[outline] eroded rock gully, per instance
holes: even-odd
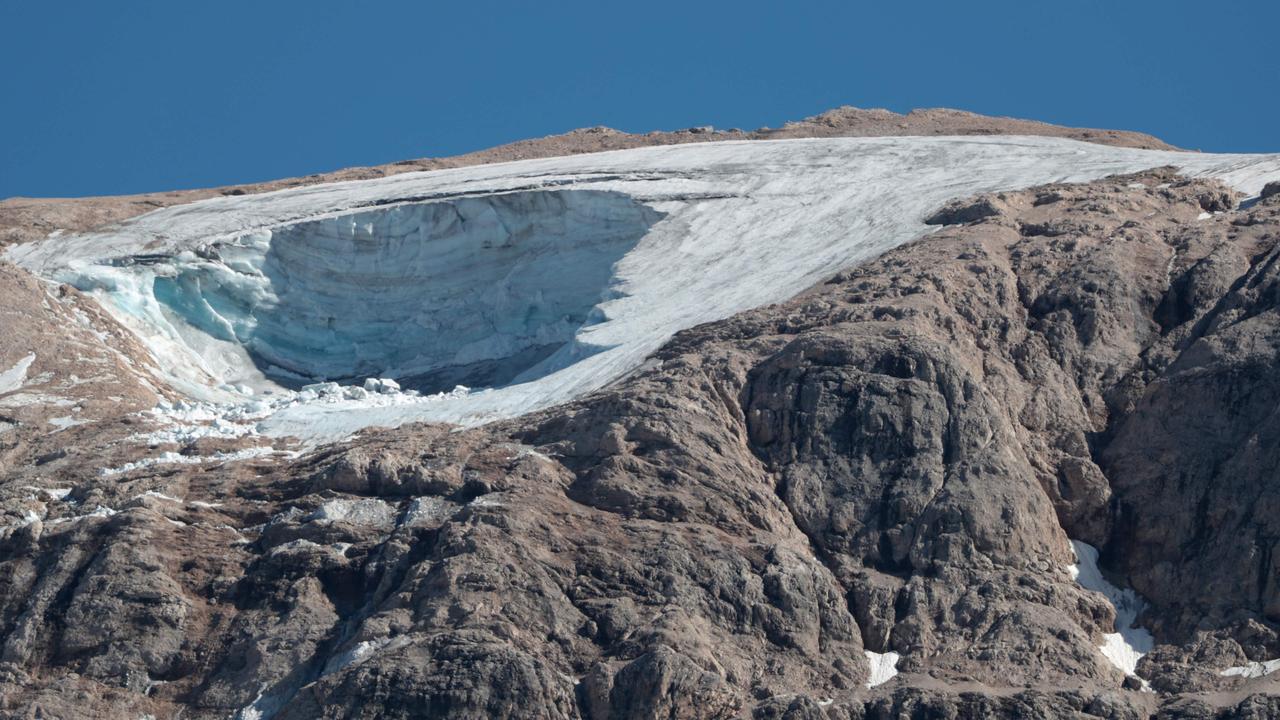
[[[15,717],[354,718],[388,717],[705,718],[1073,717],[1250,718],[1280,714],[1274,679],[1220,676],[1222,669],[1280,657],[1280,518],[1277,513],[1280,196],[1241,209],[1222,187],[1156,171],[1078,186],[1060,185],[973,199],[938,212],[939,232],[837,276],[794,300],[682,332],[637,373],[574,404],[473,430],[417,425],[363,435],[293,461],[261,459],[200,469],[143,469],[104,479],[79,456],[49,459],[53,440],[11,432],[2,485],[7,526],[0,539],[0,713]],[[1140,620],[1158,642],[1137,670],[1156,692],[1142,692],[1097,651],[1115,616],[1109,603],[1072,581],[1070,537],[1100,547],[1103,566],[1149,602]],[[868,690],[865,651],[900,653],[899,676]]]

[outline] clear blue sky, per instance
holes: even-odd
[[[664,2],[504,2],[154,1],[4,0],[0,16],[0,197],[111,194],[231,184],[425,156],[447,155],[594,124],[638,132],[706,124],[749,129],[796,119],[842,104],[897,110],[941,106],[1076,125],[1142,130],[1189,149],[1280,152],[1280,1],[1232,0],[1216,3],[1164,0],[936,2]]]

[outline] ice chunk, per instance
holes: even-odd
[[[335,394],[341,394],[343,390],[342,386],[335,382],[325,382],[306,385],[300,389],[302,393],[310,393],[316,397]]]
[[[389,378],[376,378],[370,377],[365,380],[363,387],[364,391],[386,394],[400,392],[401,388],[398,382]]]
[[[0,394],[10,392],[21,388],[26,381],[27,371],[36,358],[35,353],[30,353],[21,359],[10,368],[0,373]]]

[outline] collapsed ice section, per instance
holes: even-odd
[[[262,403],[261,432],[319,441],[340,438],[359,428],[421,420],[475,424],[564,402],[623,377],[678,330],[791,297],[829,275],[926,233],[922,217],[954,198],[1057,181],[1083,181],[1165,165],[1221,179],[1250,194],[1280,175],[1280,157],[1141,151],[1044,137],[940,138],[910,137],[736,142],[657,147],[454,169],[221,198],[159,210],[99,233],[55,237],[8,250],[5,256],[44,277],[88,290],[144,340],[168,383],[204,402]],[[299,386],[325,381],[358,385],[367,377],[392,379],[420,394],[291,393]]]
[[[510,193],[402,205],[301,222],[251,233],[166,259],[128,258],[119,269],[140,281],[139,299],[117,291],[122,283],[108,281],[112,301],[170,339],[195,351],[193,362],[173,369],[199,388],[201,378],[185,369],[198,369],[210,384],[265,389],[272,383],[293,386],[323,381],[356,382],[369,377],[399,378],[403,386],[432,391],[461,385],[504,385],[522,374],[529,379],[555,366],[542,361],[572,339],[611,292],[612,268],[662,215],[623,194],[584,190]],[[100,272],[75,278],[80,287],[95,287]]]

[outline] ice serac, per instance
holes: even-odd
[[[209,200],[150,213],[103,233],[55,238],[9,250],[8,257],[41,275],[93,292],[146,341],[173,385],[200,400],[245,402],[248,390],[282,392],[316,381],[358,382],[367,377],[391,378],[425,395],[398,402],[353,400],[277,403],[263,430],[320,440],[340,438],[361,427],[424,420],[473,424],[555,405],[626,375],[676,331],[791,297],[833,273],[928,232],[922,218],[954,198],[1057,181],[1079,181],[1170,164],[1188,174],[1218,177],[1251,195],[1280,173],[1280,157],[1133,150],[1043,137],[954,138],[904,137],[712,143],[648,148],[418,173]],[[479,389],[431,395],[457,385]]]
[[[592,309],[609,295],[613,267],[662,215],[620,193],[577,190],[509,193],[403,205],[296,223],[207,246],[195,257],[162,266],[151,265],[153,295],[163,319],[177,336],[189,336],[192,330],[244,348],[252,367],[234,367],[234,354],[223,368],[207,368],[214,380],[254,386],[258,373],[285,384],[329,380],[348,381],[384,375],[408,380],[412,386],[498,385],[526,373],[570,340],[592,317]]]

